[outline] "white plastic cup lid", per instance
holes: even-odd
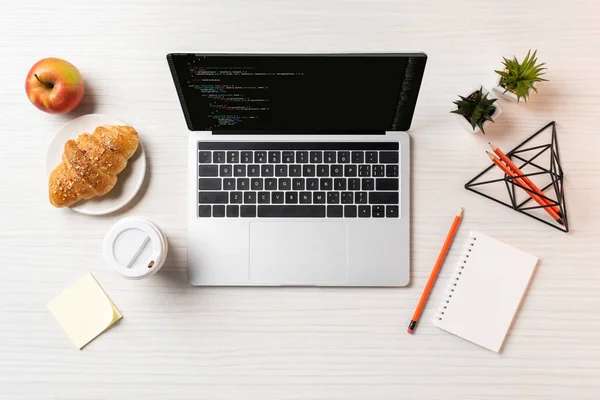
[[[160,269],[166,260],[168,245],[166,238],[154,224],[142,217],[128,217],[119,221],[110,229],[105,238],[103,247],[105,260],[114,270],[122,276],[129,279],[141,279],[154,274]]]

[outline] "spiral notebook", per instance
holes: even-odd
[[[434,325],[458,336],[495,352],[499,351],[526,291],[536,266],[538,258],[484,234],[480,232],[471,231],[467,244],[434,320]]]

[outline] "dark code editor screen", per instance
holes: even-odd
[[[203,130],[297,132],[377,131],[394,129],[394,122],[398,122],[398,115],[402,89],[407,76],[409,57],[371,56],[233,56],[174,54],[170,59],[188,122],[191,130]],[[412,103],[407,105],[410,110],[409,125],[417,95]],[[422,74],[421,68],[417,90]]]

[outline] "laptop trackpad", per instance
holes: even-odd
[[[254,221],[250,223],[250,280],[255,283],[286,285],[333,285],[347,283],[347,233],[346,224],[342,222],[316,222]]]

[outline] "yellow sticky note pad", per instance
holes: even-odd
[[[68,289],[59,295],[47,305],[48,308],[74,344],[80,349],[86,345],[116,322],[123,317],[92,275],[88,274]]]

